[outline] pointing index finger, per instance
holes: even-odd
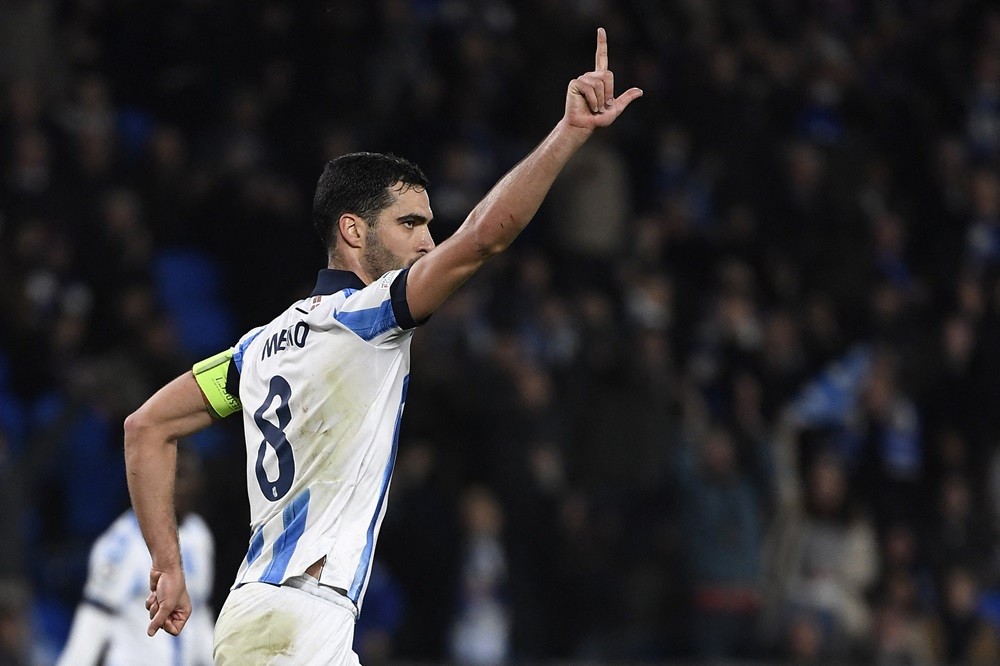
[[[608,49],[606,32],[604,28],[598,28],[597,37],[597,47],[595,57],[595,71],[603,71],[607,69],[608,65]]]

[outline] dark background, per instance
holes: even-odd
[[[48,663],[61,647],[83,584],[89,545],[128,504],[121,447],[123,418],[159,386],[307,294],[324,258],[308,221],[312,191],[325,160],[352,150],[391,151],[421,164],[430,177],[435,239],[446,239],[485,192],[560,119],[567,81],[592,67],[595,28],[606,27],[618,91],[637,84],[646,95],[576,155],[523,237],[465,286],[414,338],[411,387],[390,500],[357,647],[364,661],[701,660],[713,657],[901,664],[1000,660],[1000,561],[998,557],[1000,393],[1000,12],[973,1],[605,0],[383,0],[369,3],[289,1],[0,0],[0,570],[2,663]],[[233,419],[194,439],[208,480],[201,508],[217,539],[217,611],[248,543],[242,432]]]

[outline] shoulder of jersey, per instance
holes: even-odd
[[[97,538],[92,547],[92,551],[102,558],[121,559],[136,544],[140,543],[144,545],[136,517],[132,510],[128,510],[120,516]]]

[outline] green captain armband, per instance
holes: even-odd
[[[209,404],[211,410],[218,418],[224,418],[241,410],[242,406],[237,396],[232,395],[227,389],[227,381],[233,357],[233,350],[229,349],[197,363],[193,367],[192,371],[197,382]]]

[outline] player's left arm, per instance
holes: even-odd
[[[174,482],[176,470],[176,444],[178,439],[195,433],[211,425],[213,421],[212,411],[193,372],[187,372],[162,388],[125,420],[125,457],[128,487],[135,513],[152,560],[150,579],[151,594],[146,604],[152,620],[146,632],[151,636],[161,627],[174,636],[180,632],[192,610],[183,574],[174,505]]]

